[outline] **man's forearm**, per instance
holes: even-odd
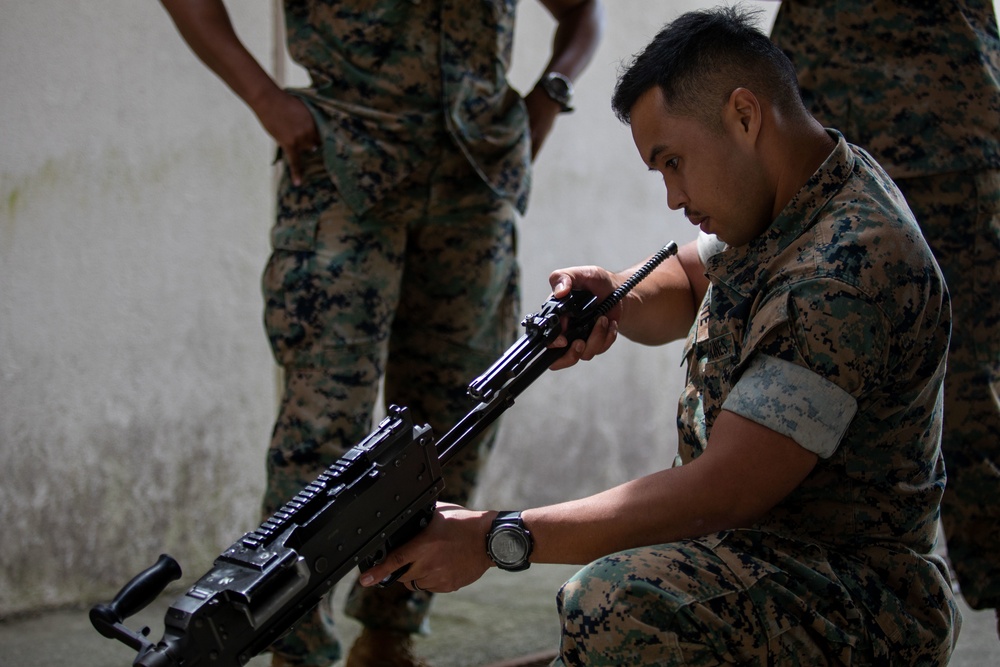
[[[221,0],[161,0],[162,4],[174,22],[183,39],[202,62],[217,75],[242,99],[256,112],[258,104],[270,94],[281,91],[279,87],[243,44],[235,32],[224,4]]]
[[[708,447],[702,455],[685,465],[659,471],[585,498],[523,511],[522,519],[535,540],[532,562],[585,564],[603,556],[630,548],[660,544],[750,525],[764,516],[804,480],[817,463],[817,455],[801,447],[791,438],[728,411],[723,411],[715,422]]]
[[[569,7],[563,7],[561,2],[543,2],[558,23],[553,40],[551,58],[545,71],[556,71],[574,80],[580,75],[590,62],[598,47],[603,30],[603,6],[596,0],[586,0]]]

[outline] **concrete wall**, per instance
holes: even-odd
[[[178,557],[190,578],[201,574],[222,548],[256,525],[265,450],[274,411],[274,370],[262,328],[259,275],[265,261],[273,203],[272,146],[251,113],[189,52],[158,2],[5,3],[0,22],[0,271],[0,616],[105,598],[163,551]],[[663,23],[687,9],[715,4],[701,1],[608,0],[606,37],[591,67],[578,83],[577,112],[561,118],[536,164],[534,195],[520,230],[524,312],[537,308],[548,295],[547,275],[560,266],[593,262],[619,269],[642,260],[669,240],[687,241],[695,232],[679,213],[667,211],[662,183],[642,166],[625,128],[613,116],[608,102],[620,62],[641,48]],[[678,347],[645,348],[624,342],[593,363],[541,377],[507,414],[476,503],[514,508],[579,496],[669,464],[676,446],[673,421],[680,380]],[[521,90],[532,86],[547,58],[553,24],[537,3],[522,0],[512,80]],[[236,28],[261,61],[272,66],[275,28],[271,1],[229,2]],[[775,4],[762,3],[770,20]]]
[[[259,274],[266,252],[273,197],[269,142],[250,113],[189,52],[158,2],[97,2],[5,3],[0,21],[0,63],[4,91],[0,108],[0,527],[0,615],[105,596],[163,551],[174,552],[188,564],[207,563],[252,523],[263,480],[263,447],[274,410],[273,368],[260,322]],[[271,14],[270,2],[234,3],[234,21],[263,59],[270,60]]]

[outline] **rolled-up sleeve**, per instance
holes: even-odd
[[[804,448],[825,459],[834,454],[857,411],[856,399],[840,387],[805,367],[769,355],[755,354],[723,404],[723,408],[790,438]]]

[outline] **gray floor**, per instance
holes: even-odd
[[[438,597],[433,610],[430,635],[417,640],[417,651],[436,667],[477,667],[554,647],[558,633],[554,603],[555,590],[575,568],[536,565],[525,573],[510,574],[492,570],[480,582],[459,592]],[[86,610],[63,610],[42,615],[0,623],[0,664],[4,667],[128,667],[135,657],[135,652],[116,642],[102,638],[90,625]],[[963,604],[964,624],[951,666],[956,667],[1000,667],[1000,641],[996,633],[996,619],[992,612],[973,612]],[[163,599],[129,621],[128,626],[136,629],[145,624],[152,628],[151,636],[158,639],[162,629],[163,612],[173,597],[164,594]],[[347,644],[357,632],[357,624],[342,618],[341,629]],[[251,661],[248,667],[269,667],[268,657],[262,656]],[[338,599],[347,586],[341,585],[337,592]]]

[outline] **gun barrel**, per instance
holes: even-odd
[[[601,316],[606,314],[624,298],[638,283],[644,279],[660,264],[668,258],[678,252],[678,246],[672,240],[658,251],[638,269],[620,286],[613,291],[597,308],[594,315],[595,320]]]

